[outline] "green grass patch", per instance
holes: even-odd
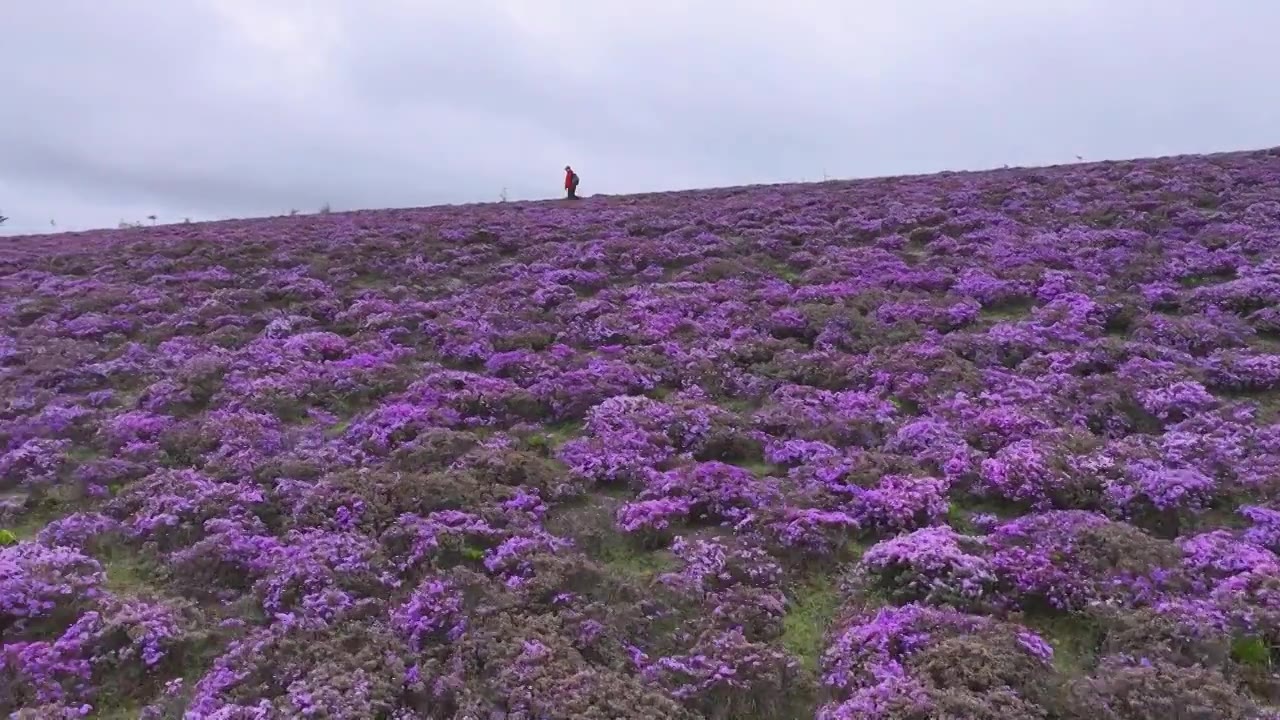
[[[600,496],[607,499],[626,501],[630,501],[634,499],[636,494],[634,490],[623,484],[614,483],[612,484],[599,484],[593,487],[590,494]]]
[[[92,448],[84,446],[76,446],[67,452],[67,458],[72,461],[78,463],[85,463],[96,459],[100,457],[100,453],[96,450]]]
[[[850,538],[839,544],[835,551],[834,555],[838,568],[849,568],[859,562],[867,550],[874,545],[874,541],[863,539]]]
[[[125,594],[153,588],[160,573],[157,567],[143,556],[126,547],[113,545],[102,552],[99,559],[103,566],[106,577],[106,587],[111,591]]]
[[[977,529],[972,523],[971,518],[974,513],[953,503],[950,503],[947,514],[947,524],[953,529],[958,532],[966,534],[974,534]]]
[[[1033,301],[1028,301],[1011,302],[983,308],[979,317],[994,323],[1016,320],[1028,317],[1033,307]]]
[[[917,416],[921,415],[921,409],[919,403],[913,400],[895,397],[890,399],[895,408],[906,415]]]
[[[1249,338],[1246,342],[1251,348],[1265,352],[1272,353],[1280,353],[1280,332],[1275,332],[1268,330],[1258,330],[1256,334]]]
[[[1217,499],[1213,506],[1206,509],[1197,517],[1197,527],[1207,530],[1223,528],[1239,530],[1248,528],[1252,523],[1238,512],[1238,508],[1243,504],[1252,504],[1252,498],[1225,496]]]
[[[756,263],[761,271],[772,275],[789,283],[793,283],[801,279],[803,273],[791,267],[785,263],[769,258],[761,258]]]
[[[779,466],[768,463],[761,460],[744,460],[729,463],[746,470],[759,477],[771,476],[778,477],[785,477],[786,473],[785,469]]]
[[[1232,658],[1244,665],[1256,668],[1266,668],[1272,665],[1272,649],[1262,638],[1254,637],[1242,637],[1235,640],[1232,645],[1231,652]]]
[[[524,448],[541,455],[554,461],[557,451],[566,443],[581,436],[582,423],[574,422],[553,425],[546,427],[540,432],[535,432],[521,437],[521,443]]]
[[[4,529],[18,541],[32,540],[49,522],[67,514],[65,510],[55,505],[44,505],[24,513],[14,524]]]
[[[1083,674],[1091,670],[1096,663],[1102,639],[1102,629],[1093,621],[1080,615],[1070,614],[1044,615],[1036,614],[1023,617],[1022,622],[1037,632],[1054,647],[1054,665],[1062,672],[1069,674]]]
[[[1221,283],[1230,281],[1236,277],[1235,272],[1223,272],[1189,276],[1181,278],[1178,281],[1181,286],[1188,288],[1192,288]]]
[[[544,433],[548,440],[554,447],[558,447],[568,441],[581,435],[584,427],[584,422],[576,421],[551,424],[546,426]]]
[[[947,523],[958,532],[966,534],[980,534],[980,529],[973,522],[974,517],[978,515],[989,515],[994,516],[1002,520],[1018,516],[1022,512],[1019,508],[1012,504],[995,500],[981,499],[968,496],[954,497],[950,498],[947,514]]]
[[[900,252],[899,256],[908,267],[913,267],[918,265],[925,260],[925,255],[922,253],[915,250],[908,249]]]
[[[375,274],[361,274],[354,277],[348,286],[358,290],[372,289],[377,290],[383,290],[395,287],[398,283],[391,279]]]
[[[144,705],[136,701],[125,701],[113,702],[109,700],[100,707],[95,712],[88,716],[97,720],[134,720],[140,716]]]
[[[601,543],[596,559],[612,573],[629,579],[650,580],[660,574],[674,569],[676,563],[671,554],[664,550],[650,550],[642,547],[630,538],[619,534]]]
[[[325,435],[329,438],[337,438],[345,434],[351,424],[351,419],[344,419],[337,422],[337,423],[325,430]]]
[[[1112,210],[1105,210],[1101,211],[1095,211],[1087,213],[1082,216],[1086,223],[1096,228],[1109,228],[1114,227],[1121,221],[1122,216],[1118,211]]]
[[[788,609],[783,619],[782,645],[791,653],[801,660],[802,664],[808,671],[816,673],[818,670],[827,632],[841,605],[840,597],[834,581],[830,576],[818,576],[795,588],[788,599]]]
[[[658,385],[646,393],[646,396],[656,400],[662,401],[671,396],[675,392],[672,388],[660,385]]]
[[[733,398],[735,399],[725,399],[717,401],[718,406],[726,410],[741,415],[745,415],[755,411],[759,407],[756,403],[746,400]]]
[[[1251,400],[1256,403],[1258,411],[1257,415],[1259,423],[1270,423],[1280,421],[1280,391],[1272,390],[1259,393],[1253,393],[1247,396]]]
[[[1193,204],[1197,207],[1203,209],[1215,209],[1220,206],[1221,200],[1218,196],[1212,193],[1203,193],[1194,199]]]

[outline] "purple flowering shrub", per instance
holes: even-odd
[[[243,480],[224,482],[192,470],[161,470],[132,484],[107,504],[107,512],[123,523],[128,533],[139,539],[154,543],[165,549],[190,545],[203,534],[206,521],[226,517],[249,516],[265,499],[265,495],[257,485]]]
[[[1266,717],[1280,706],[1280,603],[1280,353],[1280,153],[1265,151],[956,175],[599,198],[572,210],[536,203],[339,213],[13,239],[0,248],[0,713],[20,718],[90,717],[675,718],[1021,718]]]
[[[42,492],[51,486],[59,483],[66,466],[66,452],[71,445],[69,441],[34,438],[27,441],[0,456],[0,488],[9,489],[19,489],[31,492]]]
[[[1274,716],[1274,710],[1266,714],[1238,685],[1218,671],[1197,666],[1180,666],[1166,661],[1143,658],[1116,657],[1107,659],[1090,677],[1079,680],[1070,687],[1067,705],[1073,717],[1122,717],[1143,720],[1172,717],[1218,718],[1241,720]]]
[[[984,539],[991,550],[989,557],[1004,602],[1025,609],[1080,610],[1097,601],[1134,603],[1143,601],[1147,592],[1155,592],[1164,574],[1177,566],[1181,556],[1176,545],[1151,536],[1134,527],[1085,511],[1050,511],[996,525]]]
[[[407,673],[408,707],[418,708],[424,717],[491,717],[509,715],[599,718],[682,720],[695,717],[657,682],[648,681],[622,664],[591,662],[591,627],[584,637],[575,638],[562,633],[560,617],[499,612],[468,632],[461,640],[408,667]]]
[[[37,542],[50,547],[61,547],[87,551],[101,550],[106,546],[123,539],[125,532],[124,525],[117,520],[97,512],[77,512],[52,521],[45,525],[36,536]]]
[[[664,472],[652,471],[636,501],[627,504],[618,511],[618,528],[629,533],[667,530],[672,523],[687,522],[713,523],[740,528],[752,522],[759,511],[780,503],[780,494],[773,479],[757,477],[748,470],[716,461],[683,466]]]
[[[199,609],[187,602],[140,596],[118,596],[101,589],[105,579],[98,563],[66,547],[25,544],[18,546],[44,556],[16,553],[0,561],[4,576],[12,580],[0,588],[8,601],[0,614],[0,639],[5,640],[0,657],[0,708],[38,707],[51,714],[92,704],[104,693],[152,695],[165,675],[179,671],[196,654],[207,636]]]
[[[736,547],[718,539],[691,540],[678,536],[670,549],[681,565],[678,571],[665,574],[658,578],[661,582],[701,604],[712,619],[728,628],[737,628],[749,638],[773,639],[780,633],[786,600],[781,588],[782,569],[762,547]]]
[[[933,605],[951,605],[957,607],[981,604],[992,591],[997,579],[989,562],[982,554],[982,538],[965,537],[944,525],[919,530],[882,541],[871,547],[860,559],[851,582],[900,602],[923,602]]]
[[[126,459],[148,460],[159,452],[159,439],[176,421],[172,416],[157,414],[141,410],[134,410],[115,416],[101,426],[99,431],[101,445],[107,450]]]
[[[0,635],[22,630],[33,622],[60,616],[71,616],[100,593],[105,577],[101,564],[89,556],[71,547],[46,545],[34,542],[20,542],[0,550]]]
[[[1107,485],[1104,491],[1106,503],[1119,515],[1138,525],[1172,535],[1192,517],[1208,508],[1213,503],[1218,491],[1218,484],[1211,478],[1195,469],[1161,467],[1152,463],[1140,461],[1131,464],[1121,478]]]
[[[749,641],[740,627],[707,632],[700,636],[687,654],[666,656],[650,662],[642,662],[642,676],[645,681],[656,685],[704,716],[725,713],[729,717],[747,712],[781,713],[786,711],[785,699],[788,691],[798,680],[798,663],[784,651],[761,642]]]
[[[93,647],[92,664],[96,672],[141,685],[152,684],[165,675],[181,669],[197,653],[206,633],[199,629],[202,623],[201,613],[196,607],[184,601],[136,597],[108,597],[96,611],[85,613],[80,622],[81,630],[89,633]],[[85,618],[93,618],[89,624],[84,624]]]
[[[1242,352],[1224,351],[1213,355],[1205,361],[1204,365],[1211,385],[1216,389],[1233,392],[1262,392],[1280,389],[1280,354],[1272,353]]]
[[[393,612],[391,618],[392,626],[414,650],[423,650],[427,645],[457,642],[467,630],[467,621],[463,606],[464,600],[461,591],[446,579],[429,578],[422,581],[407,601]]]
[[[838,446],[870,447],[882,443],[885,435],[893,426],[898,414],[893,404],[873,394],[857,391],[832,392],[801,385],[780,387],[768,400],[766,406],[755,415],[754,421],[761,430],[773,435],[783,435],[803,440],[822,441]]]
[[[1023,439],[1006,445],[979,464],[977,481],[974,485],[974,492],[981,497],[993,497],[1007,502],[1024,504],[1034,510],[1045,510],[1056,507],[1069,507],[1074,499],[1085,494],[1080,477],[1071,472],[1070,461],[1063,457],[1063,448],[1046,440]]]
[[[819,709],[817,718],[836,720],[859,718],[1002,717],[1036,717],[1045,715],[1058,681],[1052,665],[1054,653],[1052,646],[1031,630],[986,617],[912,604],[856,613],[836,629],[822,659],[822,681],[831,698]]]
[[[724,444],[749,444],[752,438],[741,428],[735,428],[730,414],[720,408],[693,400],[677,398],[673,402],[659,401],[642,396],[620,395],[609,399],[592,408],[585,418],[582,437],[565,443],[558,452],[558,458],[580,476],[605,484],[620,483],[638,484],[646,481],[646,470],[695,457],[728,460],[743,459],[742,452]]]
[[[306,608],[309,613],[327,619],[366,599],[379,597],[399,582],[389,573],[376,541],[362,534],[318,531],[296,531],[284,537],[262,576],[254,585],[254,591],[266,613],[283,613]]]
[[[1239,513],[1250,522],[1249,528],[1245,531],[1244,538],[1249,543],[1270,549],[1274,552],[1280,552],[1280,511],[1269,507],[1256,505],[1248,505],[1240,508]]]
[[[1264,564],[1240,573],[1220,582],[1211,591],[1209,597],[1213,607],[1225,615],[1230,627],[1243,636],[1260,638],[1265,647],[1274,648],[1280,637],[1280,602],[1276,601],[1280,594],[1280,568],[1273,564]]]
[[[367,620],[345,624],[338,630],[320,621],[287,616],[275,623],[232,641],[195,685],[186,712],[205,717],[286,716],[375,717],[393,712],[400,704],[406,678],[407,648],[384,623]]]
[[[1189,583],[1194,561],[1183,560],[1177,545],[1154,538],[1133,527],[1086,511],[1053,511],[993,525],[985,535],[964,535],[945,525],[930,527],[884,540],[868,548],[846,580],[850,593],[971,610],[998,608],[1056,612],[1079,612],[1098,602],[1146,604],[1164,590]]]
[[[205,521],[203,537],[189,546],[170,553],[167,558],[167,565],[183,594],[196,597],[211,595],[226,602],[245,593],[272,568],[273,560],[279,557],[281,542],[260,520],[240,518],[236,519],[218,518]]]

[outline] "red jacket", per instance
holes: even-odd
[[[573,178],[573,170],[566,170],[565,180],[564,183],[564,187],[566,190],[571,188],[573,184],[572,182]]]

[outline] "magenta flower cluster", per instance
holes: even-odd
[[[8,240],[0,249],[0,713],[17,718],[565,718],[691,719],[1150,718],[1194,708],[1203,717],[1276,718],[1280,687],[1280,301],[1280,151],[1105,164],[584,200],[287,217]]]

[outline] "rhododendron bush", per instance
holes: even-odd
[[[15,717],[510,719],[1280,718],[1280,249],[1280,151],[1049,168],[537,203],[335,214],[13,239],[0,246],[0,712]]]

